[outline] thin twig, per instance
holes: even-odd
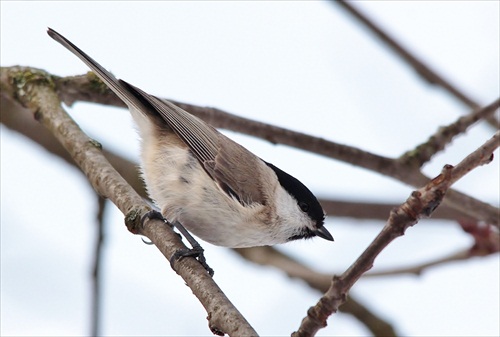
[[[411,267],[389,269],[381,271],[368,273],[362,276],[365,278],[369,277],[392,276],[404,274],[420,275],[426,270],[433,267],[452,262],[456,262],[479,256],[485,256],[497,253],[500,251],[500,233],[487,224],[483,224],[476,222],[460,221],[463,230],[474,238],[474,243],[470,248],[424,263]]]
[[[326,321],[329,316],[337,311],[340,305],[346,301],[347,293],[357,280],[367,271],[372,268],[375,259],[385,247],[398,237],[404,234],[407,228],[416,224],[420,218],[430,216],[442,201],[447,191],[453,183],[475,168],[491,161],[493,151],[499,146],[500,132],[497,131],[493,137],[459,163],[456,167],[447,164],[440,174],[425,186],[413,192],[406,202],[399,207],[392,210],[386,225],[378,235],[354,263],[340,276],[335,276],[329,289],[316,305],[309,309],[299,328],[292,336],[297,337],[314,336],[319,330],[327,325]]]
[[[104,217],[107,203],[105,198],[97,195],[98,205],[98,210],[96,219],[97,221],[97,226],[93,265],[92,278],[92,293],[91,316],[91,331],[90,336],[100,336],[101,303],[102,299],[101,292],[102,268],[104,235],[104,225],[105,227]]]
[[[419,145],[413,150],[407,152],[399,158],[399,161],[415,168],[420,167],[427,162],[437,153],[442,150],[452,141],[454,137],[464,132],[472,125],[478,121],[493,115],[493,113],[500,107],[500,99],[496,99],[495,101],[460,118],[456,121],[444,127],[440,127],[436,133],[430,137],[426,142]]]
[[[317,290],[322,293],[326,292],[331,282],[332,275],[318,272],[301,263],[278,250],[272,247],[264,246],[266,247],[258,247],[234,249],[234,251],[247,260],[260,265],[274,267],[286,273],[288,277],[300,279],[307,283],[310,287]],[[397,335],[391,324],[375,314],[351,296],[339,309],[341,312],[350,314],[357,318],[374,336],[383,336],[388,337]]]
[[[475,109],[479,108],[480,104],[467,95],[453,84],[447,79],[415,56],[409,50],[404,47],[374,22],[353,5],[352,2],[343,0],[333,0],[331,3],[337,4],[351,14],[355,18],[364,25],[383,42],[387,44],[393,51],[405,61],[424,79],[431,84],[440,86],[461,102],[470,108]],[[487,121],[497,130],[500,122],[493,116],[488,116]]]
[[[470,249],[466,249],[447,256],[439,258],[435,260],[418,265],[410,267],[396,268],[390,269],[374,272],[367,273],[363,275],[363,278],[378,277],[394,276],[406,274],[411,274],[419,276],[426,270],[432,267],[438,266],[443,264],[447,264],[451,262],[456,262],[465,260],[471,257],[470,253]]]
[[[465,158],[457,165],[451,170],[450,184],[453,184],[460,179],[469,172],[479,166],[485,165],[491,163],[494,158],[493,151],[500,146],[500,131],[497,131],[488,141],[472,153]]]

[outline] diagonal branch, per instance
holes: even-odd
[[[84,134],[77,125],[67,114],[61,106],[61,102],[55,91],[55,86],[50,75],[42,71],[17,67],[12,67],[9,72],[2,68],[1,80],[2,97],[7,96],[16,101],[34,114],[35,119],[48,128],[68,152],[87,177],[98,194],[103,197],[108,198],[126,215],[125,221],[130,231],[148,237],[159,249],[168,260],[176,251],[186,248],[174,231],[162,221],[153,219],[141,223],[140,219],[151,207],[135,192],[109,163],[102,154],[101,145]],[[194,258],[185,258],[176,263],[176,271],[184,280],[208,312],[209,327],[214,334],[244,335],[258,335],[255,331],[229,300],[201,265]]]
[[[2,106],[1,123],[29,138],[53,154],[65,160],[72,165],[76,165],[68,153],[52,135],[31,117],[31,113],[23,111],[21,106],[9,106],[10,100],[1,100]],[[323,293],[327,291],[332,275],[318,273],[302,266],[298,266],[296,261],[270,247],[256,247],[250,249],[240,250],[236,252],[252,262],[264,265],[271,265],[284,271],[290,276],[302,279],[311,287],[317,289]],[[361,219],[387,219],[387,215],[397,204],[387,204],[345,201],[328,199],[322,199],[321,203],[326,212],[341,217],[351,217]],[[383,323],[382,319],[362,308],[363,307],[351,298],[340,307],[341,311],[356,316],[375,336],[390,335],[390,325]],[[142,181],[138,177],[137,164],[104,149],[103,153],[113,166],[142,197],[147,197]],[[442,204],[435,212],[432,217],[433,221],[440,218],[454,220],[466,218],[466,216]],[[401,273],[418,273],[428,266],[418,266],[366,274],[362,277],[389,275],[395,275]],[[441,258],[442,262],[437,261],[426,264],[430,267],[442,263],[446,263],[449,259]],[[425,222],[429,225],[434,222]]]
[[[342,0],[331,1],[331,2],[338,5],[351,14],[356,19],[365,26],[383,42],[388,46],[399,56],[405,61],[425,80],[431,84],[440,86],[457,99],[467,106],[473,109],[479,108],[480,104],[475,101],[459,89],[453,84],[436,71],[419,59],[386,32],[374,22],[348,1]],[[491,117],[487,120],[496,128],[498,128],[498,122],[495,118]]]
[[[287,255],[272,247],[264,247],[240,248],[233,250],[248,261],[261,265],[274,267],[284,272],[291,278],[296,278],[304,281],[312,288],[317,290],[322,293],[326,292],[331,282],[331,275],[318,272],[301,263]],[[397,336],[394,328],[387,322],[369,310],[358,301],[351,296],[339,309],[341,312],[350,314],[355,317],[371,331],[374,336],[384,336],[384,337]]]
[[[440,127],[436,133],[429,138],[426,142],[419,145],[413,150],[407,152],[397,160],[412,167],[420,167],[427,162],[437,153],[445,148],[452,141],[454,137],[464,132],[472,125],[478,121],[492,116],[495,111],[500,107],[500,99],[496,99],[495,101],[460,118],[456,121],[444,127]]]
[[[413,192],[406,202],[399,207],[392,210],[386,224],[380,233],[354,263],[340,276],[335,276],[329,289],[316,305],[309,309],[298,330],[291,335],[295,337],[313,336],[323,327],[327,326],[326,319],[337,310],[346,300],[347,293],[358,279],[367,271],[372,268],[375,259],[385,247],[398,237],[404,234],[407,228],[416,224],[420,218],[430,216],[439,205],[452,184],[476,167],[489,163],[493,158],[492,153],[499,145],[500,131],[497,131],[493,137],[459,163],[456,167],[447,164],[440,174],[426,185],[418,190]]]
[[[44,128],[40,129],[39,124],[34,122],[28,115],[19,105],[12,105],[14,102],[9,99],[3,99],[8,98],[6,87],[10,85],[7,79],[9,73],[24,70],[21,68],[1,68],[2,101],[2,111],[16,111],[16,113],[1,114],[1,122],[7,126],[29,137],[53,153],[59,156],[74,165],[74,161],[62,147],[54,139]],[[389,205],[384,205],[361,203],[353,203],[341,201],[329,200],[323,200],[322,202],[327,210],[330,208],[337,210],[336,215],[341,216],[357,216],[355,217],[381,218],[385,216],[393,206]],[[103,150],[106,156],[111,162],[126,179],[141,195],[145,197],[145,193],[144,188],[137,174],[136,165],[125,159],[110,152]],[[97,101],[104,100],[109,92],[105,90],[99,95],[94,92],[100,84],[100,82],[95,82],[88,97],[97,97]],[[456,219],[465,216],[456,210],[448,209],[442,216],[452,219]],[[75,78],[84,86],[92,83],[87,79],[93,77],[92,72],[87,76],[79,76]],[[109,94],[107,104],[115,104],[115,97]],[[67,97],[76,97],[81,96],[77,89]],[[445,210],[445,207],[440,207],[435,214],[436,215]],[[68,84],[71,89],[75,81],[71,80]],[[367,213],[359,213],[359,208]],[[219,112],[214,113],[216,120]],[[202,110],[207,108],[193,107]],[[27,70],[34,71],[32,68]],[[68,79],[59,79],[62,81]]]

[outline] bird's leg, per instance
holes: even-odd
[[[192,247],[191,249],[187,248],[188,249],[180,249],[176,251],[170,259],[171,265],[173,269],[173,264],[176,260],[180,260],[184,257],[195,257],[205,269],[212,278],[214,274],[214,269],[209,267],[204,256],[204,250],[201,246],[185,228],[182,224],[177,221],[170,225],[174,225],[179,231],[188,241]]]
[[[204,256],[204,250],[201,246],[185,228],[182,224],[177,221],[171,223],[163,217],[161,213],[155,210],[151,210],[143,216],[142,220],[143,222],[146,218],[151,219],[157,219],[161,220],[167,224],[171,227],[177,228],[182,235],[181,239],[183,235],[188,241],[192,247],[191,249],[187,248],[177,250],[172,256],[169,261],[173,270],[174,266],[175,261],[179,260],[185,257],[193,257],[198,260],[205,269],[209,274],[211,276],[215,275],[213,269],[209,267]]]

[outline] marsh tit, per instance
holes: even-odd
[[[137,125],[142,141],[142,174],[151,198],[161,210],[162,215],[171,222],[176,221],[198,237],[215,245],[237,248],[280,244],[293,240],[317,236],[333,242],[332,236],[324,226],[324,211],[311,191],[297,179],[258,157],[205,122],[168,101],[149,94],[122,80],[116,79],[113,75],[63,36],[49,28],[48,34],[82,60],[128,107]]]

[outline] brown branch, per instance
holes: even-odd
[[[335,217],[348,217],[358,219],[385,220],[392,209],[397,206],[397,204],[389,203],[378,203],[354,201],[347,201],[331,199],[319,199],[319,200],[328,216],[330,214]],[[440,219],[457,221],[458,220],[472,220],[473,218],[464,213],[459,210],[451,208],[444,204],[432,215],[432,220],[436,220]]]
[[[497,131],[488,141],[464,159],[456,166],[451,170],[450,184],[453,184],[464,176],[472,170],[480,166],[488,164],[492,162],[494,158],[493,151],[500,146],[500,131]]]
[[[84,134],[62,108],[60,100],[55,91],[55,86],[50,75],[42,71],[19,67],[1,68],[0,79],[2,96],[14,100],[33,113],[35,118],[49,130],[70,154],[72,158],[86,175],[98,194],[109,199],[126,215],[125,221],[130,231],[148,237],[158,248],[168,260],[178,249],[187,249],[172,229],[159,220],[153,219],[141,223],[140,219],[151,207],[135,192],[109,163],[102,154],[101,145]],[[253,328],[232,304],[201,265],[194,258],[184,258],[175,264],[176,270],[204,306],[208,314],[209,326],[213,333],[220,334],[226,333],[232,336],[241,335],[257,335]]]
[[[327,325],[326,321],[329,316],[337,311],[346,300],[347,293],[357,280],[367,271],[372,268],[375,259],[385,247],[398,237],[404,234],[407,228],[416,224],[420,218],[430,216],[442,201],[446,193],[451,185],[470,171],[475,168],[491,161],[493,152],[499,145],[500,132],[497,132],[493,137],[463,160],[455,167],[447,165],[443,168],[442,173],[431,181],[427,185],[412,193],[410,197],[400,207],[393,209],[386,224],[380,233],[354,263],[340,276],[335,276],[329,289],[316,305],[309,309],[298,330],[291,335],[295,337],[306,336],[314,336],[319,330]]]
[[[471,257],[469,248],[455,253],[448,256],[437,259],[429,262],[414,266],[410,267],[398,268],[389,269],[380,271],[367,273],[363,275],[363,278],[378,277],[393,276],[407,274],[413,274],[419,276],[426,270],[432,267],[450,263],[451,262],[456,262],[465,260]]]
[[[76,165],[67,152],[51,134],[32,118],[32,114],[18,105],[10,105],[12,101],[5,99],[1,99],[2,107],[1,122],[7,127],[20,133],[42,146],[51,153],[65,160],[72,165]],[[311,287],[317,289],[323,293],[327,290],[331,280],[331,274],[322,274],[306,269],[292,265],[289,269],[283,268],[278,261],[287,261],[289,257],[282,257],[282,253],[275,253],[272,247],[257,247],[249,250],[244,254],[238,253],[250,261],[264,265],[270,265],[286,271],[289,276],[302,279]],[[386,204],[359,202],[350,202],[338,200],[322,199],[321,202],[326,212],[341,217],[351,217],[361,219],[387,219],[387,215],[397,205],[393,204]],[[368,311],[351,298],[339,308],[341,312],[350,313],[359,319],[375,336],[390,335],[390,326],[385,325],[381,319]],[[137,164],[127,160],[113,153],[103,149],[103,153],[121,175],[128,174],[127,181],[141,196],[147,197],[144,187],[136,171]],[[433,221],[440,218],[452,220],[463,219],[471,221],[472,219],[442,204],[435,212],[432,217]],[[396,274],[400,273],[396,270],[379,273]],[[408,271],[411,272],[414,267],[405,269],[401,269],[401,273]],[[279,256],[277,261],[273,261],[275,256]],[[372,273],[364,275],[364,277],[372,276]]]
[[[14,105],[12,100],[1,99],[2,107],[1,123],[37,143],[51,153],[63,159],[73,166],[77,166],[70,155],[53,136],[50,132],[33,119],[31,112],[18,105]],[[338,200],[324,199],[321,202],[326,212],[331,213],[335,212],[335,216],[345,216],[357,218],[376,219],[386,219],[389,212],[396,205],[392,204],[381,204],[357,202],[347,202]],[[343,312],[351,314],[360,320],[376,336],[391,336],[392,327],[356,301],[351,298],[339,309]],[[145,188],[136,171],[137,164],[104,149],[103,153],[112,165],[122,175],[133,172],[135,174],[128,174],[127,181],[143,198],[147,197]],[[305,280],[312,287],[324,293],[328,288],[332,276],[324,274],[321,281],[311,283],[308,279],[316,277],[317,272],[306,272],[301,275],[291,276],[301,278],[305,275],[309,277]],[[442,212],[442,217],[448,219],[456,219],[461,217],[459,213],[447,207],[447,211]],[[270,247],[256,247],[257,253],[263,249],[275,250]],[[268,264],[280,268],[274,261]],[[256,259],[249,258],[252,262],[259,263]],[[255,254],[246,255],[239,254],[246,258]],[[301,269],[293,267],[293,271],[297,272]],[[274,254],[267,254],[271,260]],[[440,216],[433,216],[437,220]]]
[[[469,248],[441,258],[412,267],[398,268],[364,274],[363,278],[370,277],[391,276],[405,274],[410,274],[421,275],[426,269],[440,265],[465,260],[474,257],[491,255],[500,252],[500,233],[490,225],[471,221],[460,221],[463,230],[474,238],[474,244]]]
[[[247,260],[260,265],[274,267],[286,273],[288,277],[302,280],[307,283],[310,287],[317,290],[322,293],[326,292],[331,282],[332,275],[318,272],[308,267],[276,249],[272,247],[254,247],[248,248],[232,249]],[[374,336],[396,336],[394,329],[389,323],[376,315],[351,296],[339,309],[341,312],[351,314],[369,329]]]
[[[364,278],[370,277],[391,276],[405,274],[421,275],[426,269],[440,265],[465,260],[474,257],[491,255],[500,252],[500,233],[487,224],[482,224],[471,221],[459,221],[464,231],[470,234],[474,239],[474,244],[469,248],[444,257],[439,258],[432,261],[411,267],[389,269],[382,271],[368,273],[362,276]]]
[[[328,141],[324,139],[307,135],[282,128],[236,116],[213,108],[206,108],[173,101],[181,107],[198,116],[214,126],[229,129],[265,139],[270,141],[296,147],[332,158],[344,161],[394,178],[413,186],[421,186],[428,182],[429,178],[424,175],[415,167],[410,166],[397,160],[380,156],[352,147]],[[71,104],[78,100],[82,100],[117,106],[123,106],[122,102],[107,88],[103,88],[103,84],[96,80],[94,73],[90,72],[86,75],[66,78],[53,77],[59,94],[66,104]],[[444,202],[467,218],[472,218],[490,223],[500,228],[500,221],[497,215],[499,210],[495,207],[459,192],[450,189]],[[135,169],[131,171],[120,172],[128,176],[137,174]],[[12,68],[1,68],[6,71]]]
[[[419,171],[417,167],[412,167],[397,160],[381,156],[353,147],[333,142],[320,138],[244,118],[223,111],[219,109],[207,107],[202,107],[170,100],[180,107],[201,118],[214,127],[227,129],[265,139],[275,144],[283,144],[319,154],[331,158],[343,161],[396,179],[413,186],[422,186],[430,180]],[[65,78],[54,77],[58,92],[62,100],[69,105],[79,100],[124,107],[124,104],[114,94],[101,83],[93,73],[89,72],[85,75]],[[500,226],[500,222],[497,216],[499,209],[457,191],[450,190],[447,195],[445,202],[451,207],[473,218]]]
[[[15,113],[1,113],[1,121],[5,125],[18,131],[29,137],[42,145],[51,152],[61,157],[74,165],[74,162],[65,150],[54,139],[49,132],[42,128],[28,115],[28,111],[15,103],[9,99],[4,99],[4,83],[2,80],[2,111],[15,111]],[[360,218],[385,218],[393,206],[388,204],[376,204],[330,200],[321,200],[328,212],[332,213],[331,209],[339,216],[354,216]],[[106,153],[106,156],[118,170],[122,175],[127,175],[127,179],[141,195],[145,196],[145,192],[142,183],[138,177],[135,164],[120,157],[112,153]],[[451,219],[457,219],[465,216],[450,208],[445,212],[443,212],[443,217]],[[445,207],[440,207],[433,216],[434,219],[442,211],[446,211]],[[82,80],[82,85],[90,83],[85,77],[79,76],[78,79]],[[113,104],[114,96],[110,95],[112,99],[109,101]],[[9,68],[4,68],[2,72],[10,70]],[[90,94],[89,97],[94,97],[94,94]],[[106,97],[106,90],[103,97]]]
[[[0,100],[2,112],[10,112],[0,114],[0,122],[9,128],[21,134],[30,139],[51,153],[61,158],[76,168],[76,164],[68,153],[54,137],[50,132],[33,119],[32,114],[21,106],[8,99]],[[397,204],[364,202],[358,201],[348,201],[324,198],[319,200],[327,214],[336,217],[348,217],[360,219],[372,219],[385,220],[391,209],[397,206]],[[144,198],[148,197],[143,183],[139,176],[138,167],[137,163],[128,160],[111,151],[103,149],[102,152],[110,163],[118,172],[134,189],[140,195]],[[439,219],[456,220],[460,219],[467,220],[473,220],[473,218],[458,210],[442,205],[433,215],[433,219]]]
[[[104,228],[105,224],[104,220],[104,216],[107,203],[105,198],[97,195],[98,209],[96,220],[97,227],[92,274],[92,287],[91,322],[90,336],[97,336],[101,335],[100,331],[101,305],[101,292],[102,268],[104,233]]]
[[[444,127],[440,127],[436,133],[429,138],[426,142],[419,145],[413,150],[407,152],[399,158],[399,161],[412,167],[420,167],[431,159],[435,154],[444,149],[447,144],[451,143],[454,137],[464,132],[472,125],[478,121],[493,115],[493,113],[500,107],[500,99],[496,99],[495,101],[488,105],[473,111],[467,115],[461,117],[453,123]]]
[[[472,109],[476,109],[480,107],[480,104],[475,101],[458,88],[436,71],[419,59],[376,24],[352,4],[352,2],[343,0],[335,0],[330,2],[338,5],[344,9],[365,26],[383,42],[414,69],[424,80],[433,85],[437,85],[441,87],[461,102]],[[487,121],[498,130],[499,125],[499,121],[493,116],[488,116]]]
[[[353,164],[394,178],[413,186],[423,186],[429,179],[417,169],[397,160],[375,155],[365,151],[352,147],[327,141],[324,139],[307,135],[271,125],[250,120],[212,108],[207,108],[173,101],[181,107],[203,119],[214,126],[229,129],[265,139],[275,143],[279,143],[299,148]],[[105,88],[90,71],[87,75],[63,78],[53,76],[60,97],[69,105],[79,100],[119,106],[124,105],[109,89]],[[500,227],[500,221],[497,216],[499,209],[455,190],[450,190],[444,202],[467,218],[472,218],[490,223]],[[122,171],[121,173],[128,176],[137,174],[135,169],[131,171]],[[6,71],[11,68],[1,68]]]

